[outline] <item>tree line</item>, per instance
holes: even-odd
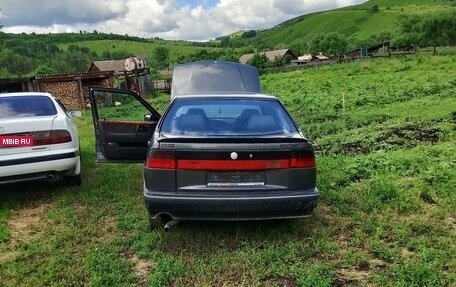
[[[123,50],[106,50],[100,53],[93,51],[79,43],[85,41],[97,39],[102,40],[111,39],[134,41],[152,41],[139,38],[107,34],[108,38],[101,35],[102,33],[94,34],[96,33],[48,34],[43,35],[35,34],[16,34],[2,33],[0,30],[0,78],[24,77],[28,77],[39,74],[68,73],[81,72],[87,71],[93,61],[110,60],[118,60],[125,59],[133,55],[127,51]],[[160,46],[153,49],[150,54],[150,58],[146,59],[150,68],[154,71],[182,63],[193,61],[210,59],[238,61],[240,52],[234,49],[216,49],[198,48],[195,53],[184,56],[171,57],[169,48]],[[68,45],[67,48],[62,48],[62,44],[68,43],[74,43]],[[190,41],[187,45],[193,45]]]

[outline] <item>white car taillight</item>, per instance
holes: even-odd
[[[34,137],[34,146],[47,145],[66,143],[67,142],[71,142],[72,140],[71,134],[66,130],[49,130],[45,131],[38,131],[29,133]]]

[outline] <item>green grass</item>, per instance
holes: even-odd
[[[450,0],[370,0],[363,4],[359,5],[359,7],[370,7],[373,5],[386,6],[384,7],[391,6],[401,6],[420,5],[418,6],[425,5],[436,5],[452,3],[454,1]]]
[[[299,17],[294,21],[290,20],[273,28],[260,31],[256,37],[248,40],[264,43],[271,47],[288,47],[301,44],[310,41],[315,34],[337,31],[344,34],[348,37],[354,37],[360,39],[367,39],[368,37],[377,35],[383,32],[395,32],[398,24],[398,20],[405,15],[415,13],[427,13],[431,11],[437,12],[446,10],[456,2],[449,0],[372,0],[363,4],[310,14]],[[368,12],[374,5],[379,5],[379,13],[372,13]],[[245,42],[244,38],[238,40]]]
[[[2,286],[321,286],[456,286],[456,218],[456,146],[456,83],[453,70],[456,63],[456,54],[449,53],[441,56],[417,55],[387,59],[377,59],[285,73],[262,75],[263,88],[266,92],[279,96],[317,149],[318,179],[322,199],[312,218],[304,219],[243,223],[199,222],[181,223],[168,234],[160,230],[149,231],[142,195],[142,164],[95,164],[93,130],[90,112],[84,112],[83,118],[77,121],[81,134],[84,184],[79,188],[45,183],[3,187],[0,194],[0,280]],[[169,96],[163,95],[153,100],[153,105],[163,112]]]

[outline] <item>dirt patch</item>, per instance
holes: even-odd
[[[428,128],[417,125],[407,125],[405,126],[390,128],[384,131],[378,136],[372,139],[368,138],[349,142],[329,143],[322,145],[315,144],[316,153],[321,155],[342,154],[349,155],[366,154],[374,151],[383,150],[388,150],[398,148],[412,148],[424,143],[435,143],[439,141],[442,131],[438,128]]]
[[[402,255],[404,258],[409,259],[415,256],[416,253],[412,251],[407,248],[402,248],[401,251]]]
[[[452,217],[448,217],[446,218],[445,218],[444,222],[446,226],[448,226],[450,230],[456,231],[456,219]]]
[[[376,142],[380,144],[386,144],[400,146],[409,147],[413,147],[420,143],[436,143],[439,139],[440,129],[436,128],[432,128],[428,129],[421,127],[417,125],[408,125],[401,127],[393,128],[387,131],[377,138]]]
[[[260,286],[265,286],[263,287],[269,286],[288,287],[294,287],[298,286],[296,279],[292,278],[282,277],[269,277],[264,279],[263,279],[260,284]]]
[[[48,210],[50,209],[51,203],[43,203],[38,206],[30,208],[30,207],[22,208],[24,209],[14,211],[8,221],[8,227],[10,231],[11,239],[10,237],[11,242],[23,242],[27,243],[32,241],[38,239],[42,233],[39,227],[42,219],[42,215]]]
[[[130,261],[133,265],[133,272],[134,272],[136,276],[138,281],[138,285],[136,286],[147,286],[147,278],[148,276],[154,268],[153,264],[150,262],[146,260],[138,258],[130,249],[126,249],[120,253],[120,256],[125,259]]]
[[[22,252],[16,251],[5,251],[1,250],[3,251],[0,254],[0,263],[4,263],[14,261],[21,253]]]
[[[137,260],[133,269],[135,274],[138,279],[139,286],[147,286],[147,277],[151,272],[153,269],[153,265],[148,261],[140,259],[138,259],[135,257]]]
[[[371,273],[367,270],[349,269],[342,268],[344,269],[339,269],[335,274],[335,279],[332,285],[332,286],[339,287],[350,285],[353,286],[366,286],[366,281],[370,274]]]
[[[343,153],[348,155],[355,154],[366,154],[370,152],[367,146],[369,144],[364,143],[360,141],[356,141],[358,142],[344,143],[343,143],[341,148]]]
[[[87,214],[87,206],[77,203],[74,203],[72,206],[75,211],[79,216],[83,216],[83,215]]]
[[[100,233],[98,240],[100,242],[106,242],[110,240],[111,240],[115,233],[117,228],[117,219],[112,216],[108,216],[104,217],[99,226],[99,235]]]
[[[376,258],[369,260],[370,268],[373,269],[377,269],[375,270],[383,269],[387,267],[387,263],[384,261],[380,259]]]

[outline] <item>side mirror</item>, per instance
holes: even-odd
[[[144,114],[144,121],[149,122],[151,121],[151,115],[150,114],[146,114],[145,116]]]
[[[80,118],[82,115],[81,111],[70,111],[69,114],[71,118]]]

